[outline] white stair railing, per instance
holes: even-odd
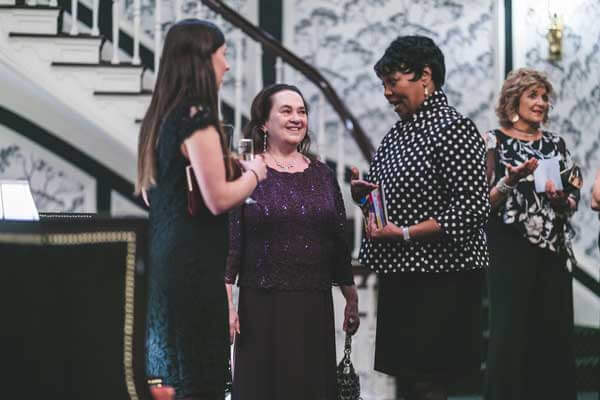
[[[276,83],[284,83],[284,65],[283,61],[280,57],[276,57],[275,68],[276,77],[275,78]]]
[[[140,52],[140,35],[141,13],[141,0],[134,0],[133,16],[134,30],[134,43],[132,64],[137,65],[141,65]]]
[[[326,136],[325,127],[325,97],[323,93],[319,91],[318,96],[318,105],[317,126],[317,146],[319,154],[319,158],[324,162],[326,157],[325,152],[325,134]]]
[[[99,1],[101,0],[93,0],[92,9],[92,29],[91,34],[95,36],[97,36],[100,34],[99,29]]]
[[[71,3],[71,9],[72,21],[70,33],[71,36],[75,36],[79,34],[78,27],[78,1],[76,0],[72,0]]]
[[[162,18],[161,11],[162,7],[161,0],[155,0],[155,11],[154,15],[155,19],[154,24],[154,69],[155,75],[157,78],[160,64],[160,57],[162,50],[162,32],[161,28]]]
[[[340,186],[344,186],[345,168],[345,144],[344,137],[345,129],[344,125],[340,122],[337,127],[337,136],[336,140],[337,152],[336,168],[338,183],[339,181]]]
[[[244,94],[244,78],[256,80],[255,85],[247,85],[258,90],[262,87],[262,44],[249,38],[240,30],[234,27],[232,32],[228,32],[227,36],[232,41],[234,49],[233,70],[234,75],[233,86],[234,125],[233,140],[239,140],[241,136],[242,120],[244,108],[248,109],[250,104],[243,104]],[[328,115],[333,115],[326,110],[328,106],[325,95],[319,90],[317,95],[316,136],[318,156],[323,161],[328,157],[334,158],[337,164],[336,175],[341,187],[347,189],[347,185],[344,181],[346,166],[346,152],[345,145],[346,131],[351,130],[353,126],[348,126],[341,120],[337,122],[334,132],[335,138],[333,151],[325,152]],[[155,0],[153,25],[154,29],[154,54],[155,76],[157,76],[162,50],[162,25],[170,21],[162,21],[162,0]],[[119,34],[122,23],[121,18],[123,3],[119,0],[112,0],[112,16],[113,20],[112,35],[112,53],[111,64],[117,64],[121,62],[119,52]],[[133,28],[128,31],[133,33],[133,55],[132,64],[141,65],[140,53],[141,27],[143,23],[141,11],[141,0],[133,0]],[[173,23],[187,17],[205,18],[212,11],[198,0],[192,16],[183,15],[183,0],[174,0],[172,3],[174,20],[169,22]],[[353,257],[357,256],[361,238],[362,224],[362,215],[358,209],[354,207],[355,227],[354,248]],[[294,84],[297,82],[286,82],[286,65],[281,57],[276,57],[275,66],[276,82]],[[99,35],[98,23],[99,7],[100,0],[91,0],[87,3],[92,5],[92,35]],[[77,19],[78,15],[78,0],[72,0],[71,4],[73,21],[69,35],[79,35]],[[244,57],[251,54],[256,57],[254,65],[254,75],[243,75],[246,70]],[[219,15],[210,19],[217,24],[223,26],[223,18]],[[35,6],[39,3],[35,0],[27,0],[27,5]],[[295,76],[296,71],[290,66],[289,77]],[[56,0],[51,0],[49,4],[57,4]],[[251,99],[254,94],[247,96]],[[147,44],[149,39],[144,39]]]
[[[243,70],[243,65],[244,61],[243,56],[243,50],[244,38],[241,31],[237,30],[234,33],[235,55],[234,97],[234,132],[233,136],[236,144],[241,137],[242,113]]]
[[[176,0],[175,3],[175,20],[176,22],[179,21],[183,18],[182,9],[182,0]]]
[[[112,7],[112,35],[113,43],[111,64],[120,64],[119,51],[119,37],[120,15],[120,7],[119,0],[113,0]]]

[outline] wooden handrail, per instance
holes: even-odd
[[[221,16],[227,21],[242,31],[247,35],[264,46],[307,77],[313,83],[319,88],[338,114],[344,126],[351,134],[365,159],[370,162],[375,149],[373,145],[361,127],[357,119],[353,116],[331,85],[316,68],[306,62],[284,47],[281,43],[268,33],[262,30],[254,25],[220,0],[201,0],[207,7]]]

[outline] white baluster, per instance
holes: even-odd
[[[26,3],[28,6],[32,6],[33,7],[37,6],[37,0],[27,0]]]
[[[234,132],[233,136],[236,144],[241,137],[242,111],[243,68],[243,37],[241,31],[237,30],[234,34],[235,52],[235,65],[234,108]]]
[[[354,259],[358,259],[361,242],[362,237],[363,217],[362,210],[358,207],[354,205],[354,235],[352,257]],[[362,176],[359,170],[359,180]]]
[[[97,36],[100,34],[99,30],[99,26],[98,22],[99,18],[99,0],[93,0],[92,13],[93,20],[92,25],[93,23],[91,34],[95,36]]]
[[[53,7],[57,7],[58,5],[58,1],[56,0],[50,0],[49,2],[49,6]]]
[[[283,81],[284,76],[283,75],[283,62],[281,58],[282,57],[278,57],[277,56],[275,65],[276,73],[276,83],[282,83]]]
[[[70,35],[75,36],[79,34],[78,27],[78,1],[76,0],[72,0],[71,9],[72,23],[70,33]]]
[[[112,7],[112,22],[113,30],[112,28],[113,53],[111,63],[114,64],[120,64],[119,53],[119,35],[120,17],[119,6],[120,8],[119,0],[113,0]]]
[[[141,6],[141,0],[134,0],[133,12],[134,26],[134,43],[132,64],[137,65],[141,64],[140,53],[140,40]]]
[[[254,93],[258,93],[262,89],[263,85],[262,64],[262,57],[263,53],[262,44],[259,42],[255,42],[255,66]]]
[[[345,160],[345,142],[344,138],[345,128],[344,124],[340,122],[338,126],[337,139],[337,178],[340,186],[342,187],[344,184]]]
[[[324,94],[319,90],[318,95],[317,133],[317,148],[319,153],[319,157],[322,162],[326,162],[325,145],[325,137],[326,133],[325,128],[325,101]]]
[[[205,8],[203,4],[200,0],[198,0],[196,3],[196,18],[201,19],[205,19]]]
[[[180,21],[182,18],[182,0],[176,0],[175,3],[175,15],[176,21]]]
[[[155,0],[155,17],[154,40],[154,68],[155,76],[157,79],[159,70],[161,49],[162,48],[161,43],[162,32],[161,21],[161,0]]]

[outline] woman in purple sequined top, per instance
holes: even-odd
[[[332,284],[339,285],[346,300],[344,330],[353,334],[358,327],[357,295],[352,276],[349,250],[344,233],[346,218],[342,196],[334,174],[326,165],[308,155],[307,108],[302,95],[295,86],[276,84],[263,89],[253,101],[251,112],[252,119],[245,130],[245,136],[253,138],[256,147],[264,150],[263,156],[269,169],[268,178],[259,185],[251,196],[257,203],[244,205],[230,213],[230,246],[225,279],[229,297],[231,338],[235,337],[234,381],[232,399],[237,400],[315,399],[336,400],[336,366],[332,292]],[[231,294],[236,278],[240,287],[239,308],[236,313]]]

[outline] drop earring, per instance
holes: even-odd
[[[267,152],[267,148],[268,136],[266,132],[264,132],[263,149],[263,153],[265,153]]]
[[[511,121],[513,124],[519,121],[520,118],[518,114],[515,114],[511,119]]]
[[[425,85],[424,88],[424,92],[425,98],[429,97],[429,92],[427,87]]]

